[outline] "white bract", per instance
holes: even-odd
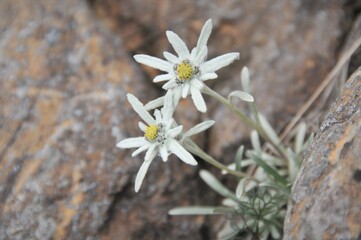
[[[168,91],[166,95],[172,94],[174,106],[177,105],[181,97],[185,98],[190,94],[196,107],[201,112],[206,112],[207,108],[201,94],[201,90],[204,85],[204,81],[217,78],[217,74],[215,72],[221,68],[227,66],[235,60],[239,58],[239,53],[230,53],[219,56],[208,61],[206,61],[208,50],[207,45],[206,45],[212,29],[212,24],[211,20],[208,20],[203,27],[196,46],[190,53],[186,45],[178,35],[171,31],[167,31],[166,34],[168,39],[178,56],[168,52],[164,52],[164,56],[167,61],[154,57],[148,55],[140,54],[134,56],[135,60],[138,62],[154,68],[158,69],[167,73],[156,76],[153,81],[158,82],[167,81],[162,87],[167,90],[172,89],[172,93]],[[151,102],[146,108],[149,109],[158,107],[162,105],[164,97]]]
[[[144,132],[144,136],[140,137],[129,138],[121,141],[117,144],[117,147],[122,148],[139,148],[131,154],[133,157],[145,151],[146,151],[144,161],[136,176],[135,185],[135,191],[138,192],[148,169],[152,161],[157,155],[161,156],[162,160],[166,162],[170,153],[174,154],[184,162],[191,165],[197,165],[197,162],[194,158],[180,143],[176,138],[183,130],[183,126],[177,126],[172,116],[174,110],[172,102],[172,96],[168,95],[165,99],[164,107],[160,110],[156,109],[154,113],[155,118],[153,118],[138,99],[133,94],[127,94],[128,101],[145,123],[139,122],[139,128]],[[193,135],[194,132],[201,132],[193,129],[191,134],[187,134],[188,136]],[[205,131],[204,124],[201,125],[201,131]],[[209,127],[214,124],[205,124]]]

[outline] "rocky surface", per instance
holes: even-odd
[[[200,181],[195,177],[197,169],[185,165],[172,158],[166,166],[160,161],[154,161],[140,194],[134,194],[134,178],[143,158],[131,158],[130,152],[114,148],[117,141],[140,133],[137,126],[138,117],[126,101],[126,92],[132,92],[144,102],[157,96],[155,88],[142,77],[142,73],[124,49],[122,41],[95,19],[86,2],[69,0],[65,1],[0,1],[0,77],[1,81],[0,108],[0,239],[148,239],[164,239],[171,235],[177,239],[191,235],[196,239],[200,239],[204,218],[188,219],[184,218],[170,219],[166,213],[171,207],[193,203],[202,200],[202,191],[194,192]],[[109,222],[117,223],[110,226]]]
[[[135,194],[133,188],[135,176],[142,162],[142,156],[132,159],[129,151],[115,149],[115,143],[121,139],[140,134],[136,124],[139,119],[125,99],[126,92],[131,92],[145,102],[165,93],[150,82],[156,71],[139,65],[130,57],[135,53],[145,53],[160,57],[163,50],[172,50],[164,35],[166,29],[174,30],[192,46],[196,43],[199,32],[206,18],[213,18],[214,29],[210,44],[209,58],[230,51],[241,51],[241,60],[219,74],[222,78],[210,84],[225,95],[239,86],[239,70],[246,64],[250,66],[257,104],[274,121],[290,117],[331,67],[334,61],[340,36],[344,30],[340,24],[346,18],[341,1],[280,1],[270,4],[260,1],[178,1],[78,0],[35,0],[31,1],[2,0],[0,6],[0,239],[212,239],[214,228],[205,217],[171,217],[166,214],[169,209],[179,205],[204,204],[217,204],[216,197],[197,177],[198,168],[190,167],[173,158],[166,164],[154,160],[139,194]],[[231,146],[240,142],[246,135],[232,114],[214,102],[209,106],[209,115],[199,115],[190,101],[184,100],[177,112],[180,121],[187,129],[203,118],[215,118],[218,122],[207,138],[200,137],[197,141],[215,156],[223,159],[232,158]]]
[[[361,67],[349,79],[340,97],[330,110],[322,124],[319,131],[307,150],[302,167],[294,186],[285,224],[285,239],[359,239],[361,235],[361,192],[361,98]]]

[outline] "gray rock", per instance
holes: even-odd
[[[359,239],[361,235],[361,156],[361,67],[349,79],[341,95],[328,113],[319,131],[307,150],[301,169],[292,190],[292,194],[284,226],[284,239]]]

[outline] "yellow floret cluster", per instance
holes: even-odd
[[[149,125],[145,130],[145,135],[144,133],[145,138],[149,141],[153,141],[157,139],[159,128],[157,125],[153,124],[151,125]]]
[[[188,62],[185,61],[177,65],[176,70],[177,75],[179,80],[183,81],[190,80],[192,77],[194,73],[194,70],[192,65]]]

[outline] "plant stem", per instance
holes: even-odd
[[[263,129],[260,129],[258,125],[244,114],[236,108],[225,98],[219,94],[208,87],[209,86],[204,85],[204,86],[202,89],[203,92],[213,97],[225,105],[234,112],[235,112],[242,121],[249,126],[258,131],[262,131],[263,133]]]
[[[202,92],[209,95],[213,97],[225,105],[232,111],[246,124],[257,131],[258,132],[260,136],[272,145],[280,155],[286,162],[288,165],[289,160],[287,156],[284,151],[283,147],[278,144],[277,144],[270,139],[262,127],[259,123],[259,121],[256,122],[249,118],[236,107],[225,98],[205,85],[202,89]],[[258,113],[254,105],[250,105],[252,106],[252,111],[255,111],[256,115],[256,118],[258,118]]]
[[[195,144],[192,140],[188,139],[186,139],[183,141],[183,145],[188,151],[201,158],[210,164],[221,170],[223,170],[232,175],[237,176],[235,177],[240,177],[242,178],[247,177],[254,180],[258,182],[258,180],[257,180],[245,173],[237,171],[230,169],[226,166],[216,160],[210,156]]]

